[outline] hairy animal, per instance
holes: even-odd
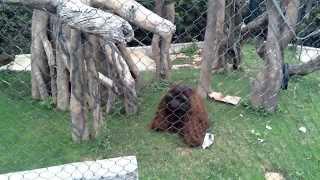
[[[185,85],[174,85],[161,100],[158,107],[155,117],[150,125],[150,128],[157,131],[162,131],[176,133],[180,134],[184,139],[185,143],[192,147],[200,146],[203,142],[206,132],[209,127],[208,115],[203,102],[202,98],[198,95],[196,91],[190,87]]]

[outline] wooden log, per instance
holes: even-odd
[[[152,59],[156,60],[155,61],[156,67],[156,79],[160,80],[160,39],[161,39],[160,35],[156,34],[153,34],[152,42],[151,46],[152,52]],[[163,7],[164,1],[162,0],[155,0],[155,6],[154,10],[158,15],[162,17],[164,12],[163,11]]]
[[[77,29],[90,34],[94,34],[102,38],[107,41],[108,40],[119,42],[129,42],[133,38],[134,34],[133,30],[130,24],[126,21],[120,17],[114,14],[97,9],[83,3],[77,0],[64,0],[59,3],[57,9],[57,14],[59,18],[62,22],[67,24],[73,28]]]
[[[163,79],[167,79],[171,76],[170,75],[171,62],[169,54],[169,50],[171,46],[172,36],[173,38],[173,33],[170,34],[164,37],[161,37],[160,44],[160,78]],[[164,3],[163,10],[163,14],[164,18],[168,19],[170,22],[174,23],[175,17],[175,3],[176,2],[172,1],[169,3]]]
[[[50,15],[49,13],[49,23],[48,30],[49,28],[48,36],[44,42],[43,42],[48,59],[49,69],[50,73],[51,85],[51,96],[54,104],[57,105],[57,69],[56,54],[56,50],[57,44],[56,46],[57,35],[56,33],[58,32],[56,28],[57,28],[58,20],[54,15]],[[49,45],[44,45],[47,44]],[[50,50],[51,48],[51,52]]]
[[[115,44],[111,43],[106,43],[105,46],[105,50],[108,55],[112,61],[112,68],[115,70],[116,76],[118,79],[118,87],[123,94],[123,98],[126,112],[128,114],[133,114],[137,112],[137,97],[135,85],[135,82],[130,72],[129,68],[119,51]]]
[[[85,45],[85,57],[87,73],[86,73],[88,80],[88,86],[89,102],[90,108],[92,115],[92,125],[93,129],[90,133],[92,138],[96,138],[100,133],[101,129],[103,125],[103,116],[101,90],[100,85],[100,81],[98,77],[99,75],[97,69],[97,63],[99,59],[95,58],[98,50],[98,44],[99,42],[97,36],[90,35],[86,35],[86,39],[87,43]]]
[[[50,79],[50,75],[49,68],[44,48],[43,43],[44,36],[47,36],[47,32],[48,20],[49,17],[45,12],[37,10],[34,10],[32,20],[32,32],[31,59],[32,91],[32,97],[35,99],[40,99],[44,100],[48,98],[50,90],[49,91],[48,86]]]
[[[62,25],[60,21],[59,23],[55,25],[58,26],[56,30],[58,35],[56,39],[56,52],[57,74],[57,109],[64,111],[69,110],[70,102],[70,89],[71,91],[70,82],[70,49],[70,36],[71,30],[68,26]]]
[[[153,34],[152,45],[152,54],[154,61],[155,59],[156,67],[156,77],[158,80],[163,79],[168,79],[169,77],[171,66],[169,51],[171,44],[172,38],[172,34],[165,37],[161,37],[157,34]],[[155,3],[155,10],[158,15],[164,18],[165,18],[171,22],[174,23],[175,17],[175,2],[173,1],[169,3],[166,2],[162,0],[156,0]]]
[[[293,76],[297,75],[302,76],[307,75],[316,71],[320,70],[320,55],[313,60],[309,61],[306,63],[299,64],[293,65],[289,65],[288,69],[289,75],[289,76]]]
[[[140,4],[133,0],[92,0],[92,3],[94,7],[104,7],[112,10],[119,15],[124,18],[140,27],[150,31],[154,33],[158,34],[163,37],[167,37],[174,33],[176,29],[175,25],[169,21],[163,18],[149,10]]]
[[[133,0],[91,0],[92,7],[102,8],[106,8],[112,10],[119,15],[133,23],[142,28],[150,31],[164,37],[170,36],[176,29],[175,25],[169,21],[159,16],[146,8],[140,4]],[[57,9],[65,2],[73,4],[72,8],[75,5],[83,7],[85,5],[79,1],[75,0],[66,0],[62,1],[58,0],[3,0],[4,3],[10,3],[21,4],[29,6],[29,7],[47,11],[51,13],[59,15],[60,12],[57,12]],[[122,18],[118,17],[107,12],[99,14],[103,14],[109,17],[113,17],[113,23],[108,23],[108,27],[112,27],[112,24],[120,25],[118,22],[124,22]],[[108,29],[112,32],[123,32],[124,27],[115,26]],[[90,30],[90,28],[81,27],[80,24],[68,24],[73,26],[79,30]],[[103,33],[110,35],[116,39],[114,40],[119,40],[119,37],[113,36],[113,33]],[[125,22],[125,29],[130,30],[129,26]],[[132,34],[131,30],[124,33],[127,35]],[[98,29],[101,27],[95,26],[93,29]],[[86,9],[90,9],[88,5]],[[94,11],[98,11],[96,8]]]
[[[140,80],[141,76],[140,78],[140,72],[137,66],[134,62],[125,44],[123,43],[119,43],[121,44],[117,44],[117,46],[122,56],[126,62],[132,75],[136,82],[136,84],[139,84],[141,79]]]
[[[281,17],[281,31],[280,46],[282,50],[286,48],[290,42],[294,37],[297,23],[298,19],[298,15],[300,3],[300,1],[296,0],[290,0],[286,1],[283,1],[286,10],[285,15],[285,17]],[[263,59],[265,58],[266,48],[266,43],[261,41],[258,43],[257,50],[257,54]],[[267,23],[269,23],[268,20]]]
[[[87,124],[87,111],[85,93],[86,85],[86,81],[84,76],[85,66],[83,51],[81,40],[81,33],[76,30],[71,30],[70,50],[70,60],[71,64],[70,68],[71,92],[70,106],[71,116],[72,134],[72,138],[74,142],[79,142],[84,141],[89,139],[89,130]]]

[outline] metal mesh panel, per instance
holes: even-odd
[[[320,63],[320,2],[316,0],[228,0],[224,1],[204,0],[133,0],[87,1],[83,0],[45,1],[51,3],[41,4],[35,0],[23,1],[2,0],[0,4],[0,175],[0,179],[191,179],[318,179],[320,164],[320,120],[320,80],[319,75]],[[210,66],[210,89],[204,97],[199,88],[205,61],[210,61],[209,54],[216,53]],[[208,34],[220,30],[210,29],[208,18],[218,19],[224,16],[222,33],[215,37],[218,43],[208,41]],[[223,1],[224,14],[208,17],[210,2],[216,5]],[[59,3],[75,3],[65,10]]]

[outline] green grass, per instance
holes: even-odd
[[[152,83],[140,91],[140,97],[139,114],[132,116],[127,116],[116,113],[106,117],[106,126],[101,136],[97,140],[79,145],[72,143],[69,128],[69,115],[52,109],[43,103],[32,101],[30,97],[30,82],[29,75],[25,73],[18,73],[0,72],[0,173],[44,167],[64,163],[86,160],[108,158],[129,155],[137,155],[140,179],[192,179],[264,179],[264,171],[271,171],[280,172],[289,179],[320,179],[320,93],[320,74],[316,73],[303,77],[290,79],[289,90],[281,92],[278,111],[272,114],[252,109],[248,102],[250,90],[250,78],[254,77],[261,66],[261,61],[256,57],[253,46],[245,46],[243,71],[224,73],[213,76],[212,84],[215,89],[226,93],[243,97],[241,105],[237,106],[232,106],[210,101],[206,101],[207,108],[209,113],[212,132],[215,134],[215,144],[208,150],[194,149],[189,150],[179,137],[171,134],[151,132],[147,127],[154,115],[155,110],[161,96],[167,89],[168,83]],[[200,73],[196,70],[183,69],[173,73],[171,82],[182,81],[195,87]],[[295,61],[292,51],[288,51],[285,58],[291,62]],[[307,129],[307,133],[303,134],[297,129],[304,125]],[[266,130],[265,125],[271,126],[273,130]],[[258,138],[264,139],[263,143],[258,143]]]

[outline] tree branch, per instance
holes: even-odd
[[[289,65],[288,72],[289,70],[289,76],[299,75],[302,76],[312,73],[318,70],[320,70],[320,56],[317,56],[315,59],[310,61],[306,63],[299,64],[293,65]]]

